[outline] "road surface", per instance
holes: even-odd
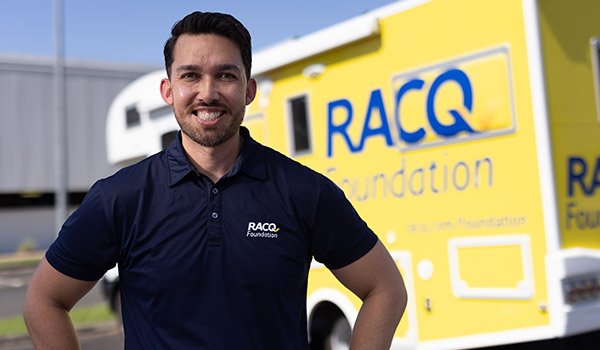
[[[22,268],[0,269],[0,320],[16,316],[21,315],[26,289],[28,284],[36,267],[24,267]],[[123,348],[123,338],[116,323],[108,323],[81,328],[79,332],[82,348],[86,350],[114,350]],[[18,337],[8,337],[0,338],[0,350],[34,350],[33,346],[27,336],[20,336]],[[100,286],[98,283],[74,308],[100,304],[106,302],[101,293]]]

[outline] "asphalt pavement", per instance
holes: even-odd
[[[80,341],[81,346],[83,350],[114,350],[123,349],[123,336],[119,328],[115,323],[105,323],[78,328],[77,331]],[[31,341],[28,336],[16,336],[0,338],[0,350],[35,350]]]
[[[30,267],[9,268],[0,269],[0,319],[21,315],[26,289],[36,267],[28,266]],[[102,295],[100,284],[97,284],[75,307],[95,305],[106,302]]]
[[[19,267],[9,267],[0,267],[0,320],[21,315],[26,291],[28,285],[36,266],[32,265]],[[111,350],[123,348],[123,337],[116,322],[105,323],[85,326],[77,329],[79,335],[82,348],[88,350]],[[0,337],[0,350],[30,350],[34,349],[28,335],[20,335],[18,336],[12,336]],[[106,302],[101,292],[101,287],[98,283],[74,308],[101,304]],[[24,258],[40,257],[44,254],[35,253],[30,256],[17,256],[13,257],[5,255],[0,256],[0,262],[12,261],[17,261]]]

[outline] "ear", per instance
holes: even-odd
[[[247,86],[246,97],[246,105],[248,105],[255,99],[257,88],[257,84],[255,79],[251,78],[248,82]]]
[[[170,104],[168,105],[173,105],[173,99],[172,92],[170,84],[170,80],[164,77],[161,81],[160,86],[160,90],[161,96],[165,103]]]

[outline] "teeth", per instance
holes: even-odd
[[[195,111],[192,113],[201,119],[201,120],[206,121],[213,121],[217,119],[221,116],[221,113],[219,112],[203,112]]]

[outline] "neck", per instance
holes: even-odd
[[[198,144],[182,133],[182,145],[193,166],[201,173],[209,177],[215,183],[227,173],[231,170],[239,154],[242,143],[242,138],[239,132],[223,143],[214,147],[206,147]]]

